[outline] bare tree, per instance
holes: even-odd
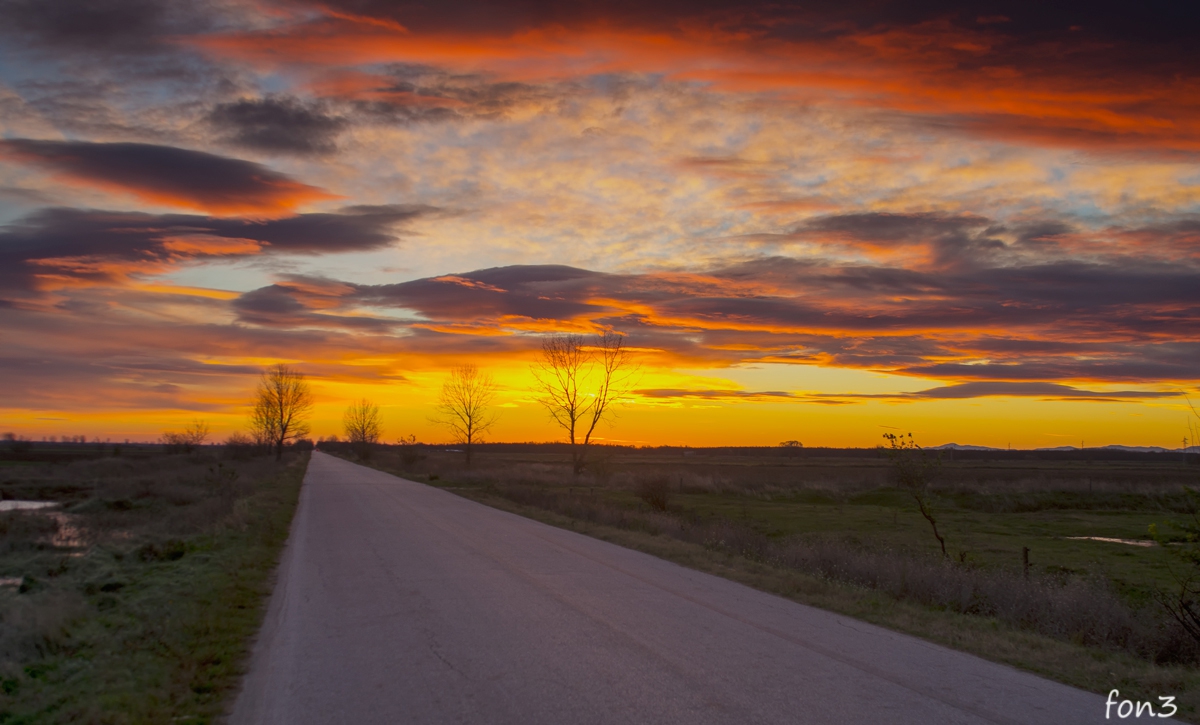
[[[497,387],[491,375],[480,371],[475,364],[465,364],[454,368],[442,388],[437,409],[440,415],[433,421],[447,427],[453,435],[455,442],[464,447],[466,465],[470,467],[473,445],[480,442],[482,436],[496,421],[496,416],[487,410],[495,398]]]
[[[304,437],[309,431],[308,418],[313,405],[313,396],[304,374],[281,363],[268,368],[263,372],[257,388],[251,426],[257,440],[275,446],[277,460],[281,459],[284,445],[289,441]]]
[[[888,445],[882,449],[892,462],[897,483],[911,495],[918,507],[919,512],[930,524],[934,536],[939,544],[944,558],[949,559],[944,538],[938,530],[933,508],[932,480],[941,466],[940,458],[926,456],[925,452],[915,441],[910,432],[907,437],[885,432],[883,437],[888,441]],[[966,555],[964,551],[959,557],[965,560]]]
[[[539,402],[547,409],[553,421],[563,429],[571,446],[572,467],[575,474],[581,473],[586,465],[587,450],[598,423],[611,413],[611,406],[631,389],[637,368],[624,344],[624,334],[606,330],[594,338],[576,334],[554,334],[543,339],[541,359],[531,367]]]
[[[205,421],[197,419],[192,422],[181,432],[170,431],[164,432],[162,439],[169,453],[185,452],[190,453],[198,446],[203,445],[209,434],[209,427]]]
[[[381,435],[381,427],[379,406],[364,398],[353,404],[345,411],[343,423],[346,437],[363,459],[370,457],[371,447],[378,442]]]
[[[210,428],[205,420],[196,419],[184,429],[184,434],[191,445],[195,446],[199,446],[204,444],[210,433]]]

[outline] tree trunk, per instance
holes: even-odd
[[[572,455],[572,461],[573,473],[576,477],[584,471],[586,464],[586,444],[583,445],[573,444]]]
[[[930,523],[935,537],[939,543],[944,558],[949,559],[948,554],[946,550],[945,541],[938,531],[935,518],[933,517],[924,500],[918,496],[914,496],[918,504],[920,512],[926,520]]]

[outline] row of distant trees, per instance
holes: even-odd
[[[537,399],[570,445],[573,472],[581,473],[587,465],[587,455],[600,422],[610,417],[613,406],[631,391],[639,371],[621,333],[606,330],[598,335],[556,334],[543,337],[541,355],[531,367]],[[304,373],[283,363],[265,369],[256,387],[249,433],[236,433],[226,442],[232,446],[271,448],[279,460],[288,444],[308,437],[314,396]],[[455,443],[463,448],[466,464],[470,466],[475,447],[499,419],[493,407],[499,389],[492,376],[473,363],[453,367],[440,392],[433,421],[446,428]],[[364,458],[382,436],[381,410],[375,402],[365,398],[352,403],[343,414],[344,437]],[[204,442],[208,435],[208,426],[198,420],[182,432],[164,432],[163,440],[171,451],[187,451]]]

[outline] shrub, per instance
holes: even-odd
[[[672,492],[669,478],[664,475],[644,478],[637,483],[636,492],[639,498],[654,509],[660,511],[668,511]]]

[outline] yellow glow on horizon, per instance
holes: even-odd
[[[886,431],[912,432],[923,445],[950,443],[1026,448],[1084,444],[1089,447],[1112,444],[1178,447],[1187,430],[1189,410],[1182,398],[1143,402],[1118,402],[1001,397],[948,400],[829,399],[825,400],[720,397],[720,393],[758,392],[890,394],[936,387],[929,381],[852,370],[803,366],[768,365],[718,371],[644,369],[636,387],[642,390],[712,391],[713,398],[631,396],[613,408],[614,417],[597,428],[594,440],[626,445],[769,446],[795,438],[807,446],[873,447]],[[80,435],[109,440],[155,440],[166,430],[177,430],[196,418],[208,421],[214,442],[246,428],[254,380],[244,376],[239,383],[196,400],[196,410],[81,410],[69,412],[4,409],[3,427],[37,441],[46,436]],[[403,379],[365,381],[361,379],[310,377],[316,400],[311,420],[312,438],[342,435],[342,414],[349,403],[364,397],[380,405],[386,443],[411,434],[425,442],[448,442],[448,433],[435,422],[438,391],[448,372],[441,368],[405,372]],[[537,401],[527,362],[514,360],[487,367],[499,386],[495,409],[500,418],[486,439],[499,442],[561,441],[562,435]],[[387,365],[386,357],[368,361]]]

